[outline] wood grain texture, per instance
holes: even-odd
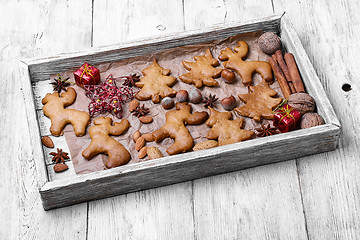
[[[357,12],[360,6],[358,1],[316,1],[312,2],[304,1],[293,3],[275,0],[274,4],[276,12],[286,11],[288,16],[291,20],[312,63],[340,120],[342,127],[342,133],[339,144],[339,149],[332,152],[317,155],[298,160],[298,167],[309,239],[358,239],[360,234],[359,219],[360,200],[359,157],[359,118],[358,103],[360,96],[359,80],[360,75],[359,68],[359,28],[360,18]],[[347,92],[343,91],[341,86],[346,83],[351,85],[351,90]]]
[[[195,231],[198,239],[292,239],[296,240],[301,239],[307,239],[304,216],[301,210],[302,206],[300,191],[296,171],[296,165],[291,161],[259,167],[229,174],[225,174],[200,180],[194,181],[194,202],[195,226]]]
[[[193,239],[194,236],[191,183],[187,182],[167,187],[163,187],[124,195],[89,203],[88,221],[88,239],[185,239]],[[143,37],[148,37],[182,31],[184,26],[182,15],[182,1],[178,0],[174,1],[115,1],[111,0],[103,1],[95,0],[94,5],[94,47],[113,43],[117,44]],[[116,185],[121,188],[129,184],[128,180],[103,188],[112,188]],[[139,176],[138,180],[144,182],[147,178]],[[162,178],[158,175],[152,175],[156,178]]]
[[[1,214],[0,219],[0,239],[83,239],[86,233],[86,217],[87,207],[85,203],[59,211],[45,212],[42,207],[40,196],[38,191],[42,172],[37,162],[42,157],[38,155],[39,149],[32,146],[33,136],[29,132],[37,118],[26,120],[30,116],[26,114],[25,101],[31,101],[27,96],[24,100],[22,90],[30,89],[30,86],[21,86],[22,81],[27,81],[27,73],[20,62],[21,58],[37,57],[45,55],[57,54],[63,51],[72,51],[77,48],[89,46],[91,37],[87,28],[90,26],[86,17],[74,14],[76,10],[90,1],[69,1],[65,3],[54,1],[2,1],[0,11],[0,79],[1,87],[0,91],[2,98],[0,106],[1,117],[0,122],[1,129],[0,138],[1,145],[0,152],[3,162],[0,168],[0,199],[2,203],[0,207]],[[91,7],[82,9],[86,11],[91,10]],[[79,30],[81,25],[84,31]],[[67,228],[69,224],[73,228]]]

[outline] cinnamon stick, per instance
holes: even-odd
[[[285,60],[287,65],[295,88],[298,93],[302,92],[306,92],[304,86],[303,82],[302,80],[298,69],[296,63],[294,56],[290,53],[286,53],[284,56]]]
[[[288,80],[288,84],[292,93],[296,93],[297,92],[292,81],[290,83]]]
[[[275,62],[273,58],[268,58],[268,62],[269,62],[274,72],[274,74],[277,80],[285,98],[288,99],[288,98],[291,94],[291,91],[288,84],[286,79],[278,64]]]
[[[284,74],[287,81],[290,87],[292,93],[296,93],[296,91],[294,87],[292,82],[292,78],[287,65],[284,60],[284,58],[280,49],[275,52],[275,56],[277,60],[277,62],[280,68]]]

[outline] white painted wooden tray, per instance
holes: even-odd
[[[32,143],[38,175],[38,182],[43,205],[45,210],[66,206],[86,201],[109,197],[125,193],[152,188],[242,169],[287,160],[322,152],[334,150],[337,146],[340,130],[339,122],[316,74],[290,22],[285,16],[275,15],[243,23],[233,23],[195,31],[191,31],[119,45],[91,49],[80,52],[41,59],[23,61],[22,79],[28,122],[31,133]],[[81,65],[86,61],[90,64],[96,64],[121,60],[155,52],[170,48],[216,40],[239,34],[259,30],[279,32],[281,36],[283,47],[294,54],[305,85],[309,94],[316,100],[318,113],[325,119],[326,124],[315,127],[242,142],[197,152],[191,152],[133,164],[102,171],[81,175],[75,174],[71,161],[67,163],[70,169],[60,174],[53,174],[52,165],[47,149],[42,146],[40,138],[50,133],[42,127],[41,107],[36,104],[41,96],[37,95],[44,82],[49,80],[51,74],[67,71]],[[53,138],[56,146],[60,146],[67,152],[67,147],[64,137]]]

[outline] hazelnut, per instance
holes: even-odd
[[[273,32],[266,32],[259,37],[258,42],[260,49],[265,53],[269,55],[271,55],[275,53],[276,51],[281,49],[281,41],[278,35]]]
[[[225,98],[221,101],[221,105],[222,105],[224,109],[230,111],[235,108],[236,104],[236,100],[234,96],[231,95],[230,97],[226,98]]]
[[[221,75],[222,79],[223,77],[225,81],[227,83],[233,83],[235,80],[235,74],[234,72],[227,69],[223,69]]]
[[[303,129],[312,127],[325,124],[325,122],[323,118],[317,113],[307,113],[303,115],[300,123],[300,127]]]
[[[201,90],[195,89],[191,89],[189,92],[189,101],[192,103],[196,103],[194,104],[202,102],[202,95],[200,91]]]
[[[176,98],[178,102],[187,102],[188,100],[189,95],[187,91],[185,90],[181,90],[176,94]]]
[[[162,105],[164,109],[169,109],[173,108],[175,104],[173,99],[170,98],[170,97],[166,97],[162,99],[161,104]]]
[[[315,101],[309,94],[305,93],[293,93],[295,94],[291,94],[288,99],[288,104],[295,109],[299,111],[302,115],[309,112],[313,112],[315,108]]]

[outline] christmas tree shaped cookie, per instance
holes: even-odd
[[[219,57],[220,61],[224,61],[224,67],[227,68],[232,69],[238,72],[242,79],[243,84],[248,85],[252,84],[252,74],[256,72],[260,74],[262,78],[268,81],[272,81],[273,79],[272,71],[271,66],[268,62],[262,61],[244,61],[243,58],[247,57],[248,51],[248,44],[244,41],[238,41],[238,47],[234,48],[235,52],[234,52],[229,48],[225,48],[227,49],[221,51]]]
[[[235,111],[241,115],[253,118],[255,121],[259,121],[263,118],[268,119],[273,119],[273,115],[272,111],[275,107],[281,103],[282,99],[280,98],[272,98],[278,93],[270,88],[268,84],[264,79],[260,84],[256,86],[249,86],[249,94],[241,94],[237,96],[246,104],[243,106],[236,108],[235,107]]]
[[[153,63],[142,71],[144,77],[141,78],[140,81],[135,83],[137,87],[142,88],[135,96],[138,100],[142,100],[142,101],[151,99],[155,103],[159,103],[160,99],[168,96],[172,97],[176,95],[177,91],[174,90],[170,87],[176,83],[176,77],[166,76],[170,74],[170,69],[165,69],[159,66],[155,58]]]
[[[212,108],[208,108],[210,109],[210,118],[206,121],[206,125],[213,128],[207,133],[207,138],[213,140],[217,139],[220,146],[230,144],[247,140],[251,138],[254,134],[254,132],[247,130],[242,129],[244,122],[244,118],[239,118],[231,121],[232,117],[231,112],[220,112]]]
[[[213,78],[219,77],[221,73],[222,69],[214,68],[220,64],[216,59],[213,58],[211,54],[210,49],[207,49],[204,55],[194,56],[195,62],[191,62],[183,61],[182,63],[189,72],[179,77],[183,82],[190,84],[194,84],[198,89],[204,85],[209,86],[215,86],[219,85],[217,81]]]

